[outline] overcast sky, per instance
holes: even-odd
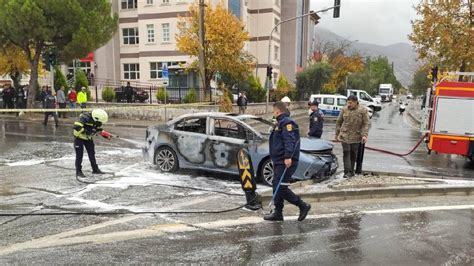
[[[350,40],[358,40],[362,42],[372,43],[382,45],[388,45],[401,42],[409,43],[407,36],[411,31],[411,20],[416,18],[416,13],[412,7],[420,1],[418,0],[341,0],[341,5],[340,18],[332,18],[332,10],[322,14],[318,14],[321,18],[318,26],[325,28],[337,34]],[[333,6],[335,0],[310,0],[311,4],[311,9],[315,11]]]

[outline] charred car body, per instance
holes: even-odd
[[[157,165],[158,169],[164,172],[172,172],[181,168],[220,172],[238,175],[237,160],[237,152],[242,148],[246,148],[249,152],[257,177],[266,184],[271,184],[273,177],[273,166],[269,154],[269,137],[273,124],[266,120],[250,115],[240,115],[215,112],[217,113],[198,113],[184,115],[174,119],[163,125],[149,127],[146,131],[146,145],[143,149],[144,158]],[[325,140],[308,138],[301,138],[301,151],[299,165],[293,178],[297,180],[316,179],[324,179],[334,173],[338,166],[337,159],[332,153],[333,145]]]

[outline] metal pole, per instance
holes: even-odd
[[[202,102],[205,98],[204,97],[205,89],[206,83],[205,85],[206,69],[205,54],[204,50],[205,46],[205,25],[204,27],[205,5],[204,0],[199,0],[199,43],[200,41],[199,50],[199,67],[201,79],[200,80],[201,93],[200,94],[200,99]]]
[[[165,120],[164,122],[168,121],[167,120],[167,111],[166,107],[167,101],[167,85],[165,85],[164,88],[164,103],[165,107],[164,105],[165,115],[164,120]]]

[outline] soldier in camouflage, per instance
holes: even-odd
[[[349,178],[354,176],[354,168],[357,157],[358,148],[360,143],[365,143],[367,142],[369,126],[369,118],[367,110],[364,106],[360,106],[357,97],[352,95],[347,98],[347,106],[342,109],[336,123],[336,140],[341,141],[343,150],[344,174],[344,178]]]

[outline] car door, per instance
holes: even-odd
[[[179,163],[184,163],[192,167],[196,167],[200,168],[209,164],[206,152],[206,147],[208,139],[208,117],[187,117],[175,123],[171,132],[172,140],[178,155],[184,161]]]
[[[213,118],[210,122],[210,129],[208,150],[210,158],[209,159],[212,163],[213,167],[219,170],[227,172],[233,172],[237,173],[237,154],[240,148],[248,148],[249,145],[248,136],[251,136],[250,131],[245,125],[232,119],[224,118]]]

